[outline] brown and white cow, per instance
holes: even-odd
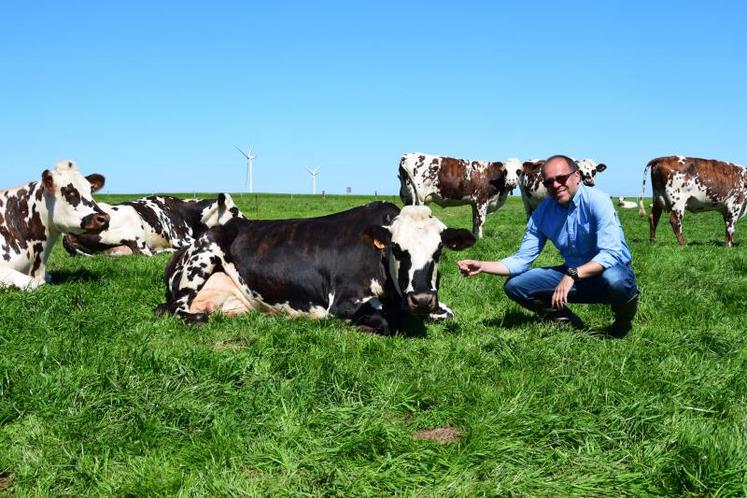
[[[96,234],[66,234],[63,240],[64,247],[70,255],[91,255],[95,253],[102,253],[113,256],[136,254],[152,255],[166,251],[172,252],[189,245],[210,227],[225,223],[231,219],[242,216],[230,195],[226,193],[220,193],[216,199],[181,199],[169,196],[151,196],[113,205],[102,203],[98,204],[103,211],[110,215],[110,221],[108,229]]]
[[[547,190],[542,183],[542,167],[546,161],[542,159],[535,159],[523,162],[519,177],[519,185],[526,214],[528,219],[534,211],[547,196]],[[590,159],[584,159],[582,160],[575,160],[582,178],[583,183],[588,186],[595,186],[595,174],[605,171],[607,167],[605,164],[598,164],[594,161]]]
[[[441,206],[471,205],[473,214],[473,236],[481,239],[487,214],[495,211],[503,206],[508,195],[518,184],[519,160],[509,159],[506,163],[460,159],[448,157],[435,156],[422,153],[407,153],[402,156],[399,166],[400,197],[404,205],[421,205],[433,202]]]
[[[639,199],[639,213],[642,218],[646,214],[642,199],[645,194],[646,174],[650,167],[653,193],[653,205],[649,220],[651,241],[655,240],[656,230],[662,211],[670,212],[670,222],[680,245],[685,245],[685,240],[682,234],[682,222],[684,211],[697,212],[715,210],[722,214],[726,226],[725,245],[732,246],[736,222],[747,213],[747,170],[740,166],[729,162],[679,156],[670,156],[652,159],[644,168],[642,193]]]
[[[103,187],[106,178],[96,173],[83,178],[73,160],[57,163],[54,171],[44,170],[41,175],[41,180],[0,192],[0,286],[31,290],[52,279],[46,272],[46,262],[55,242],[61,233],[95,233],[108,228],[109,216],[100,209],[93,199],[92,193]]]

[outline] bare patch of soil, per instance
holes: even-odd
[[[213,345],[213,349],[217,351],[226,350],[230,350],[235,351],[240,350],[246,347],[242,344],[237,342],[225,341],[218,341]]]
[[[15,477],[14,474],[9,474],[0,472],[0,492],[9,489],[12,485]]]
[[[457,442],[463,437],[463,432],[457,428],[451,427],[439,427],[441,428],[427,429],[423,429],[413,433],[413,438],[420,440],[427,440],[442,444],[448,444]]]

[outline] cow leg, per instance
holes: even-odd
[[[727,211],[723,214],[725,225],[725,245],[728,247],[733,247],[733,238],[737,216],[732,211]]]
[[[475,238],[478,239],[482,238],[483,231],[483,227],[487,214],[487,204],[481,204],[479,205],[475,204],[472,205],[473,217],[473,229],[472,231]]]
[[[671,224],[678,242],[681,246],[685,246],[685,241],[682,232],[682,221],[684,212],[676,208],[673,208],[670,214],[670,224]]]
[[[450,319],[454,317],[453,311],[447,306],[440,301],[438,304],[438,310],[429,314],[428,317],[430,320],[434,320],[438,321],[443,320]]]
[[[206,322],[208,315],[202,312],[193,314],[190,310],[192,303],[211,275],[224,266],[224,255],[218,246],[204,239],[202,243],[198,243],[184,255],[171,276],[168,283],[171,289],[171,296],[168,302],[159,306],[156,310],[157,315],[169,312],[179,317],[186,322],[198,324]]]
[[[656,240],[656,231],[662,212],[662,208],[659,203],[655,201],[653,205],[651,214],[649,215],[650,235],[650,241],[653,242]]]
[[[0,288],[14,287],[23,290],[33,290],[45,283],[45,279],[39,280],[10,268],[4,267],[0,267]]]
[[[334,315],[344,318],[348,315],[352,323],[358,326],[362,331],[369,331],[381,334],[389,334],[392,329],[388,320],[385,315],[382,303],[377,298],[373,298],[361,304],[348,303],[348,306],[342,305]]]

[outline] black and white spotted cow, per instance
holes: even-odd
[[[534,211],[547,196],[547,190],[542,183],[542,167],[546,161],[542,159],[536,159],[523,162],[519,177],[519,185],[526,214],[528,219]],[[595,180],[596,174],[605,171],[607,167],[605,164],[598,164],[594,161],[590,159],[575,160],[581,175],[582,182],[588,186],[595,186]]]
[[[215,199],[200,200],[196,199],[185,200],[168,196],[151,196],[114,205],[99,203],[99,205],[111,218],[108,229],[97,234],[67,235],[63,238],[63,245],[70,255],[80,254],[89,255],[100,252],[114,256],[137,254],[151,255],[165,251],[173,251],[189,245],[210,227],[221,224],[242,215],[229,194],[222,193]]]
[[[61,233],[96,233],[108,227],[109,216],[100,209],[93,199],[92,193],[103,187],[106,178],[96,173],[83,178],[73,160],[57,163],[53,170],[43,170],[40,180],[0,192],[0,286],[30,290],[52,280],[46,272],[46,264],[55,242]]]
[[[682,222],[685,210],[692,212],[715,210],[722,214],[726,226],[725,245],[732,246],[736,222],[747,214],[747,170],[741,166],[728,162],[680,156],[669,156],[652,159],[644,168],[642,192],[639,201],[639,215],[646,216],[642,198],[645,193],[646,173],[650,168],[653,193],[652,213],[649,217],[650,231],[650,240],[654,241],[656,237],[656,229],[663,210],[670,212],[670,221],[679,244],[685,246],[685,240],[682,234]]]
[[[508,195],[518,185],[518,176],[521,166],[518,160],[510,159],[505,162],[471,161],[447,157],[442,157],[419,153],[407,153],[402,156],[399,165],[400,197],[404,205],[421,205],[433,202],[441,206],[471,205],[473,214],[473,236],[481,239],[486,216],[503,206]]]
[[[317,318],[336,317],[349,320],[363,328],[384,333],[396,330],[405,314],[428,316],[435,319],[452,317],[454,313],[438,300],[439,280],[438,262],[443,248],[458,250],[471,246],[476,241],[468,230],[447,228],[426,206],[406,206],[401,210],[392,203],[376,202],[320,218],[265,221],[237,219],[209,230],[190,247],[175,254],[166,270],[167,302],[156,309],[156,314],[172,313],[191,323],[206,322],[209,313],[220,311],[228,315],[240,314],[253,309],[265,312]]]

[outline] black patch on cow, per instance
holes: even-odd
[[[81,197],[79,191],[71,184],[66,185],[68,186],[61,187],[60,191],[66,202],[72,206],[77,207],[81,202]]]

